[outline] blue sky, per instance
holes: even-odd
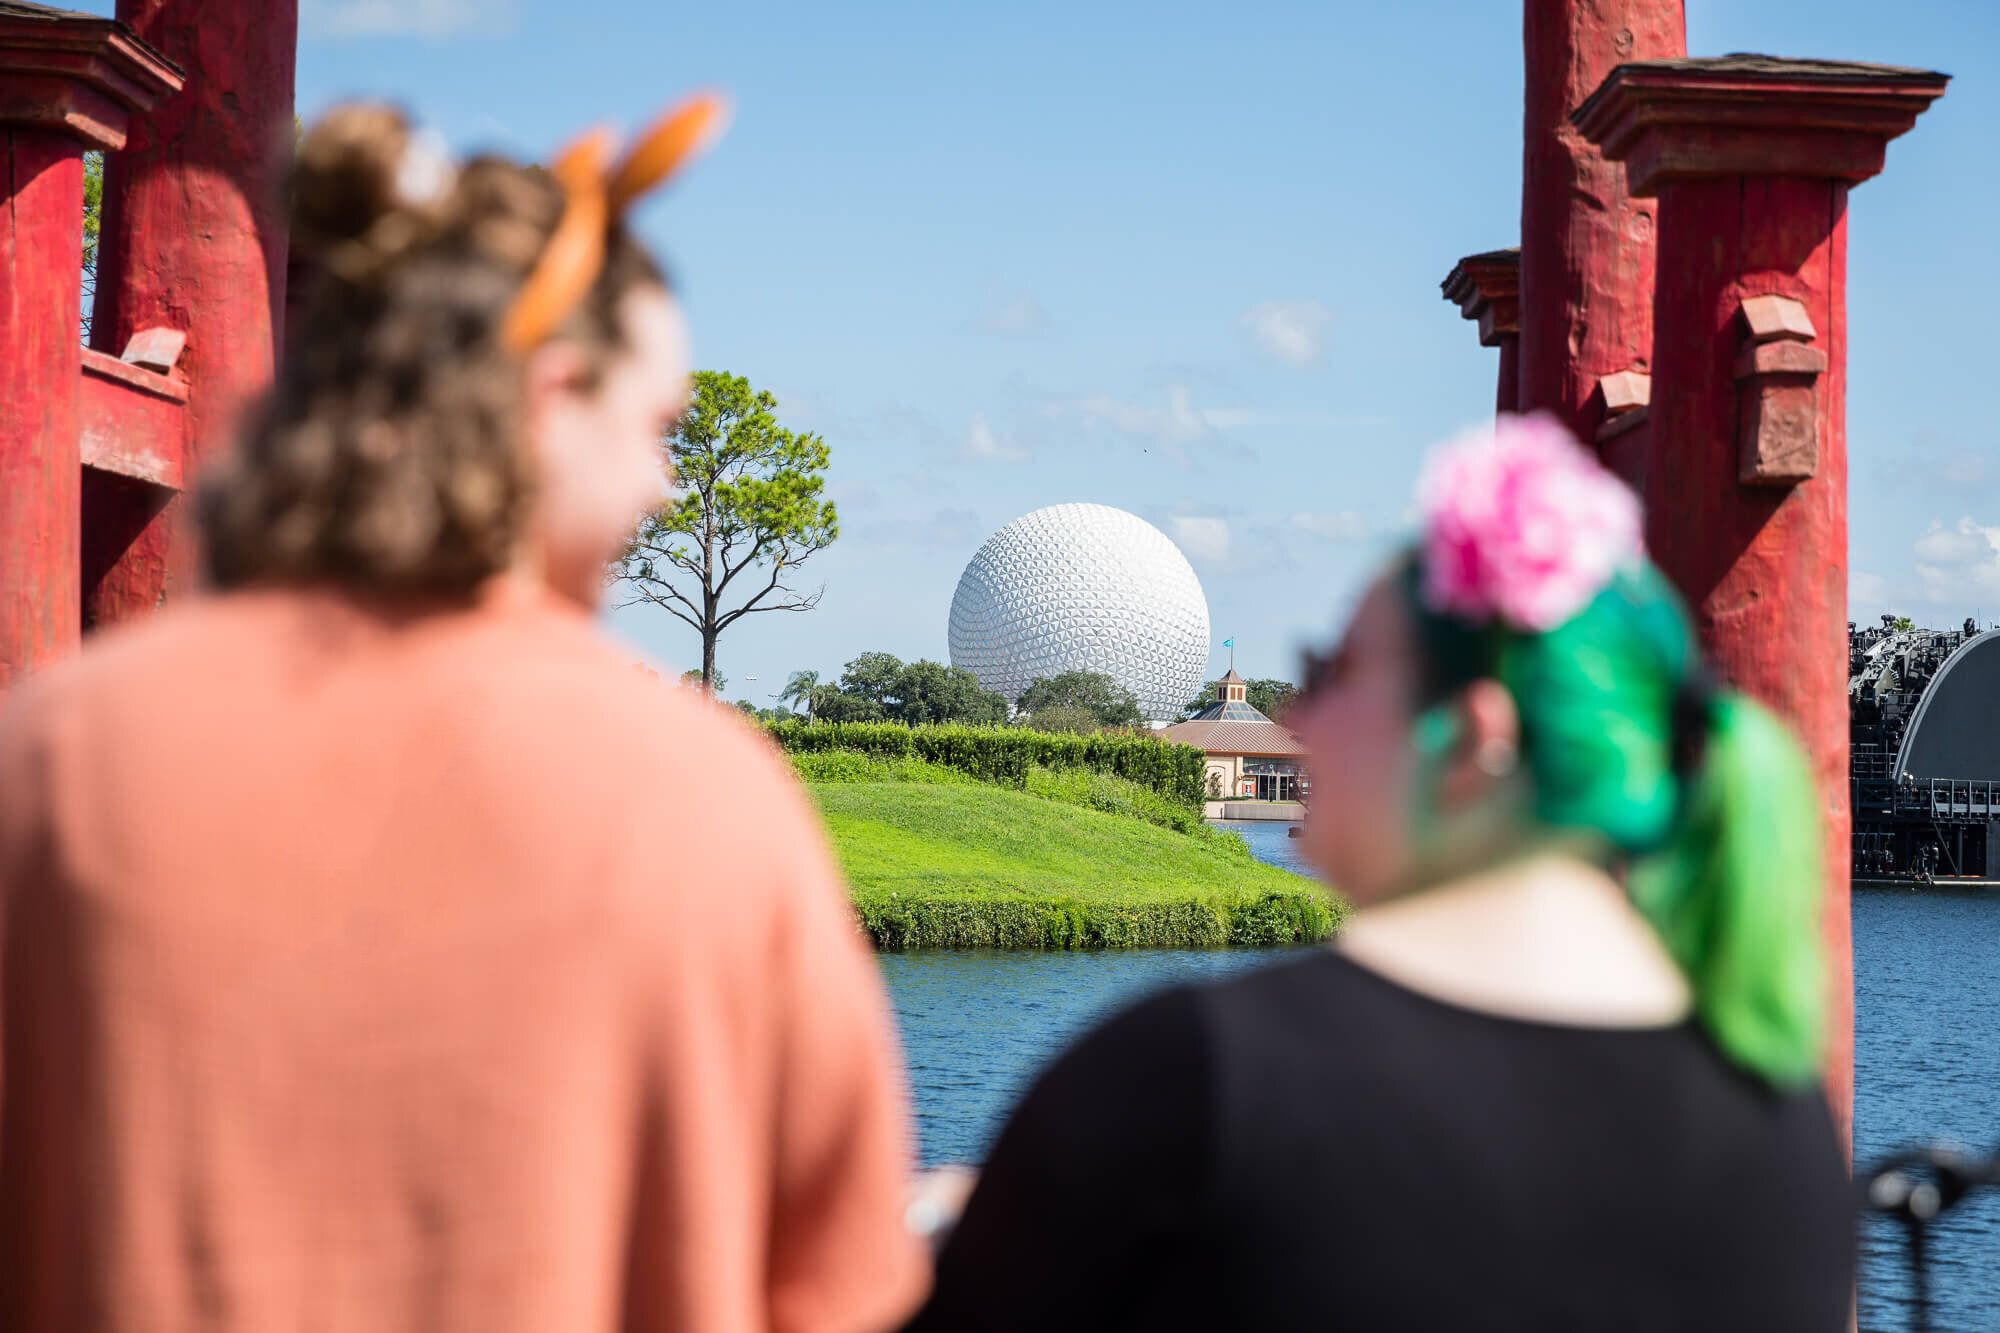
[[[1296,3],[717,4],[507,0],[306,0],[297,75],[302,115],[354,95],[397,99],[463,151],[486,146],[538,157],[588,122],[633,125],[684,89],[719,84],[738,99],[732,134],[673,194],[644,204],[637,225],[668,259],[690,314],[699,366],[736,371],[779,395],[785,424],[825,434],[844,536],[807,568],[828,590],[817,612],[748,617],[721,640],[730,696],[767,694],[794,668],[829,672],[868,648],[945,659],[947,607],[960,569],[988,534],[1031,507],[1077,499],[1132,509],[1175,536],[1204,580],[1217,642],[1233,635],[1246,674],[1290,675],[1300,645],[1330,633],[1345,602],[1395,538],[1423,447],[1490,411],[1495,363],[1436,285],[1458,256],[1518,241],[1521,9],[1506,0]],[[1890,149],[1886,173],[1856,190],[1850,208],[1852,614],[1901,609],[1925,621],[2000,616],[2000,434],[1986,393],[2000,349],[1984,288],[2000,201],[2000,6],[1981,0],[1687,0],[1693,54],[1749,50],[1920,65],[1956,75],[1949,94]],[[641,607],[609,616],[640,652],[677,667],[699,658],[694,635],[662,612]]]

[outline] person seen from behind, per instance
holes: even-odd
[[[670,115],[618,160],[603,135],[581,140],[547,171],[485,156],[456,167],[387,107],[336,109],[303,135],[293,185],[293,246],[316,270],[277,382],[199,498],[213,590],[24,683],[0,713],[0,1327],[19,1332],[320,1329],[393,1333],[663,1331],[853,1333],[894,1326],[923,1295],[928,1260],[902,1224],[908,1129],[886,1003],[813,815],[777,757],[712,705],[651,680],[592,623],[608,560],[663,488],[661,434],[683,408],[687,339],[669,284],[620,215],[714,132],[720,104],[704,97]]]
[[[1637,500],[1548,417],[1503,418],[1435,454],[1420,486],[1421,537],[1368,587],[1332,656],[1312,660],[1291,724],[1308,746],[1315,794],[1302,848],[1357,909],[1332,947],[1216,985],[1173,990],[1112,1019],[1062,1057],[1014,1111],[940,1260],[937,1286],[913,1329],[1764,1330],[1836,1333],[1849,1326],[1853,1216],[1841,1141],[1816,1082],[1823,1002],[1817,914],[1822,861],[1818,790],[1799,746],[1769,711],[1707,680],[1681,603],[1643,553]]]

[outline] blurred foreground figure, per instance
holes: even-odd
[[[224,591],[115,635],[15,692],[0,727],[0,1325],[12,1333],[102,1330],[862,1330],[895,1324],[922,1294],[925,1258],[902,1228],[906,1130],[885,1003],[814,821],[779,761],[705,702],[650,681],[591,622],[606,559],[661,487],[659,435],[680,409],[688,370],[684,330],[662,274],[619,224],[619,209],[695,148],[716,108],[696,102],[614,165],[591,138],[546,172],[486,158],[455,169],[384,108],[337,110],[304,137],[292,233],[321,271],[278,385],[203,500],[212,574]]]
[[[1137,1006],[1084,1040],[1045,1076],[1013,1116],[946,1251],[921,1329],[1825,1330],[1847,1328],[1853,1221],[1840,1144],[1814,1080],[1821,1002],[1816,899],[1821,862],[1815,789],[1799,749],[1768,712],[1706,684],[1682,609],[1641,550],[1636,500],[1546,418],[1505,418],[1437,455],[1423,481],[1421,540],[1367,592],[1334,655],[1311,663],[1293,722],[1314,756],[1308,855],[1359,908],[1336,948],[1216,986],[1178,990]]]

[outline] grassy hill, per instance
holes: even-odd
[[[1216,833],[1141,787],[1101,774],[1037,773],[1018,791],[923,763],[811,762],[799,755],[801,772],[825,816],[862,923],[879,948],[1046,948],[1255,946],[1322,940],[1336,928],[1343,909],[1320,885],[1256,861],[1234,835]]]

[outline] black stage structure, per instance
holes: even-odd
[[[1858,881],[2000,880],[2000,630],[1980,631],[1970,619],[1958,631],[1919,629],[1896,617],[1885,615],[1877,626],[1849,625],[1850,657],[1849,680],[1854,879]]]

